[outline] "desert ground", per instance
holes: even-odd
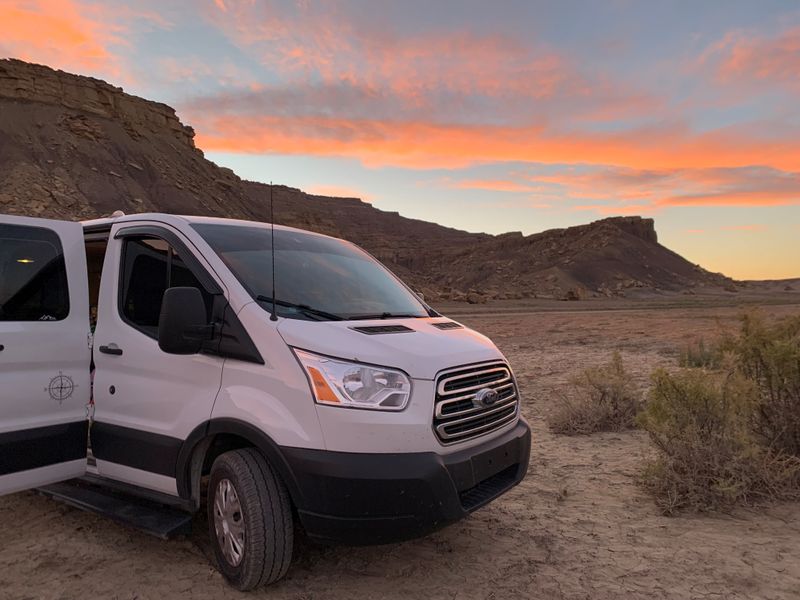
[[[533,453],[527,479],[509,493],[458,524],[415,542],[372,548],[324,548],[300,539],[288,577],[277,585],[251,594],[252,598],[342,600],[356,598],[448,599],[565,598],[575,599],[654,598],[800,598],[800,505],[794,504],[736,511],[732,514],[661,516],[651,498],[636,485],[637,471],[649,452],[648,438],[640,432],[571,437],[550,434],[546,418],[560,395],[569,392],[569,377],[584,367],[606,361],[616,348],[645,390],[650,371],[657,366],[674,366],[679,347],[699,335],[710,338],[721,328],[736,326],[737,306],[646,305],[561,303],[544,306],[442,307],[461,321],[491,336],[507,355],[520,381],[524,413],[534,432]],[[244,597],[227,586],[211,565],[204,518],[198,517],[192,537],[161,541],[30,492],[0,498],[0,599],[219,599]],[[800,303],[766,306],[763,312],[778,316],[800,312]]]

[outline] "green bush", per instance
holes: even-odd
[[[735,371],[725,373],[691,369],[672,375],[661,369],[653,374],[653,385],[647,406],[637,419],[638,424],[647,431],[657,450],[657,457],[646,466],[642,482],[655,494],[657,502],[664,512],[670,514],[680,509],[715,510],[738,504],[754,504],[768,500],[800,498],[800,459],[763,446],[752,430],[752,415],[759,403],[759,390],[755,383]]]
[[[615,351],[610,362],[605,365],[590,368],[585,370],[572,381],[577,393],[576,397],[562,399],[561,404],[549,421],[550,429],[557,433],[576,435],[604,431],[618,431],[635,426],[635,418],[640,406],[640,398],[631,376],[625,369],[620,354]]]
[[[800,457],[800,316],[790,317],[768,324],[760,313],[749,313],[742,317],[739,335],[724,341],[723,349],[732,355],[737,371],[754,383],[757,391],[757,399],[753,416],[752,428],[764,445],[776,451]]]

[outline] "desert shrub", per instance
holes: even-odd
[[[688,343],[681,351],[679,359],[679,363],[681,367],[690,368],[718,368],[722,360],[722,350],[719,344],[707,344],[703,338]]]
[[[550,429],[557,433],[576,435],[604,431],[618,431],[635,426],[635,418],[640,406],[640,396],[630,374],[625,370],[621,356],[615,351],[609,364],[593,367],[585,370],[572,380],[576,396],[562,399],[561,404],[549,420]]]
[[[658,453],[646,467],[641,481],[654,493],[657,502],[664,512],[669,514],[683,508],[702,510],[722,509],[737,504],[753,505],[767,500],[800,498],[800,459],[774,450],[760,444],[751,427],[753,410],[758,404],[758,390],[755,384],[735,371],[715,372],[692,368],[673,375],[659,369],[653,376],[653,385],[647,405],[636,421],[647,431]]]
[[[723,349],[732,355],[737,371],[754,383],[757,391],[757,401],[754,408],[752,425],[754,433],[759,436],[764,444],[773,450],[800,457],[800,315],[769,323],[758,313],[749,313],[742,317],[739,335],[724,341]]]

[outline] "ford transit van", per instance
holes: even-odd
[[[296,527],[318,541],[348,544],[379,544],[419,537],[462,518],[517,485],[527,472],[531,432],[520,414],[518,389],[510,364],[488,338],[436,312],[375,259],[351,243],[315,233],[254,222],[143,213],[78,223],[0,215],[0,493],[9,493],[78,479],[157,506],[191,513],[206,509],[217,566],[231,584],[242,591],[280,579],[289,567]]]

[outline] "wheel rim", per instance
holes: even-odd
[[[229,479],[223,479],[218,482],[214,500],[214,523],[218,544],[227,562],[233,566],[238,566],[241,562],[244,554],[245,542],[245,530],[241,505],[235,488]]]

